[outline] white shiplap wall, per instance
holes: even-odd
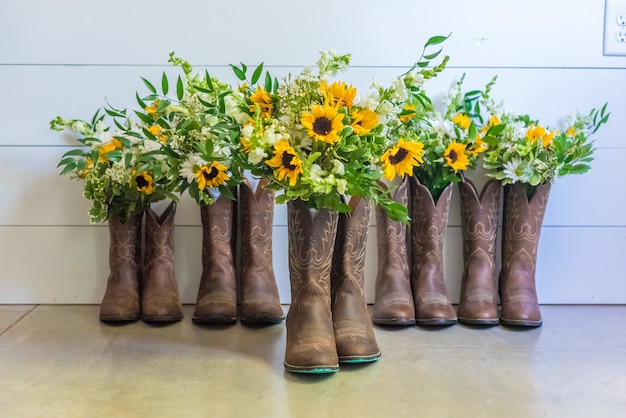
[[[436,96],[463,73],[467,73],[467,87],[482,87],[494,74],[500,76],[493,95],[505,99],[511,107],[552,123],[577,110],[585,112],[608,101],[613,117],[598,134],[596,159],[589,174],[559,180],[552,190],[541,239],[537,276],[539,297],[542,303],[626,303],[626,270],[623,261],[626,245],[626,188],[620,177],[626,156],[626,57],[604,57],[602,51],[604,4],[603,0],[443,0],[436,2],[412,0],[257,1],[219,2],[144,0],[55,1],[27,0],[0,4],[0,188],[0,303],[100,303],[108,270],[108,227],[88,224],[87,203],[81,196],[81,185],[59,176],[55,164],[72,143],[70,136],[49,131],[48,122],[57,115],[72,118],[89,118],[107,99],[117,107],[134,106],[134,91],[144,89],[139,77],[157,80],[162,71],[175,73],[166,60],[171,50],[199,67],[206,66],[213,75],[234,81],[226,64],[242,62],[254,65],[262,61],[277,76],[315,63],[319,51],[333,47],[342,53],[352,52],[353,66],[343,78],[365,89],[374,74],[386,80],[410,67],[429,36],[453,33],[443,48],[451,57],[448,69],[427,88]],[[198,210],[190,199],[183,199],[178,210],[175,240],[177,273],[184,303],[194,303],[199,280],[201,233]],[[446,278],[452,298],[458,299],[462,262],[459,202],[455,193],[446,243]],[[289,302],[285,207],[276,208],[274,240],[275,266],[283,302]],[[376,227],[372,224],[368,251],[367,292],[371,303],[376,269]]]

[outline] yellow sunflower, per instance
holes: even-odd
[[[149,195],[153,193],[154,189],[153,180],[152,176],[145,171],[141,172],[137,176],[135,170],[133,170],[132,175],[134,178],[137,190],[145,194],[145,195]],[[131,181],[132,183],[132,178]]]
[[[471,145],[467,150],[471,155],[476,156],[483,152],[487,151],[488,147],[488,144],[484,141],[480,135],[477,135],[474,142]]]
[[[416,167],[423,163],[424,145],[420,142],[405,141],[402,137],[394,146],[385,152],[381,158],[385,178],[392,180],[397,176],[404,178],[405,175],[411,175],[413,171],[413,167]]]
[[[303,113],[301,120],[302,125],[308,130],[308,134],[316,140],[332,144],[339,141],[338,133],[342,130],[344,126],[342,122],[343,117],[342,113],[338,113],[337,108],[327,105],[322,106],[318,105],[313,105],[310,113]]]
[[[363,135],[368,133],[374,128],[378,125],[378,118],[376,113],[370,110],[366,109],[360,110],[354,110],[351,114],[351,120],[352,118],[351,126],[353,127],[355,134],[359,135]]]
[[[456,172],[460,170],[466,170],[470,162],[469,159],[465,153],[466,145],[461,143],[453,142],[445,149],[444,153],[444,157],[447,165],[454,169]]]
[[[302,173],[302,162],[296,154],[296,151],[291,147],[287,141],[281,140],[277,145],[274,150],[272,159],[266,161],[267,165],[275,169],[275,174],[280,182],[287,177],[289,179],[289,183],[292,188],[297,183],[298,175]]]
[[[208,165],[203,165],[199,167],[198,171],[195,172],[199,190],[203,190],[206,188],[212,188],[220,186],[230,179],[227,173],[228,167],[218,162],[214,161]]]
[[[249,99],[254,103],[249,107],[250,112],[254,113],[257,105],[261,109],[261,118],[268,118],[272,116],[273,110],[273,106],[271,103],[271,96],[266,90],[261,87],[258,87]]]
[[[404,115],[400,115],[399,117],[400,121],[404,123],[405,122],[415,117],[415,108],[416,108],[414,104],[405,104],[404,109],[404,111],[409,111],[412,113],[408,113]]]
[[[356,95],[356,88],[352,87],[352,85],[348,86],[345,82],[336,81],[329,86],[325,81],[320,81],[320,89],[325,100],[325,102],[332,106],[338,107],[345,106],[349,108],[352,107],[353,101]]]
[[[103,162],[108,161],[106,155],[107,154],[113,151],[122,149],[123,147],[122,142],[115,138],[110,141],[106,143],[101,145],[98,150],[99,154],[98,161]]]
[[[458,113],[452,120],[453,123],[463,129],[467,129],[470,127],[471,123],[471,119],[466,115],[462,113]]]
[[[496,126],[501,124],[501,122],[497,116],[493,115],[490,118],[488,124],[483,127],[482,132],[482,133],[486,133],[492,126]]]

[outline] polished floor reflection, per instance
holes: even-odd
[[[544,326],[538,329],[517,330],[498,327],[482,328],[457,325],[444,328],[376,328],[376,335],[383,354],[377,363],[343,366],[340,372],[326,376],[298,375],[283,372],[285,324],[253,329],[239,324],[226,327],[204,327],[191,324],[192,306],[185,306],[185,318],[179,323],[159,327],[139,322],[114,327],[98,322],[98,305],[0,305],[0,416],[7,417],[566,417],[624,417],[626,406],[626,306],[543,306]]]

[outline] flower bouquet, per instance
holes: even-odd
[[[89,211],[90,220],[94,223],[108,221],[110,239],[109,256],[110,273],[100,309],[100,321],[131,321],[141,318],[148,322],[178,321],[183,317],[177,284],[174,277],[172,241],[174,202],[166,211],[163,217],[157,217],[149,205],[165,199],[177,200],[178,182],[161,143],[145,136],[139,124],[128,116],[126,111],[107,107],[104,112],[113,118],[116,130],[112,131],[104,122],[105,114],[96,113],[90,122],[79,120],[68,120],[58,117],[51,122],[51,129],[56,130],[69,129],[79,134],[78,141],[82,146],[65,153],[58,165],[62,167],[61,174],[84,181],[84,196],[93,203]],[[146,213],[144,259],[141,250],[144,212]]]
[[[92,205],[88,212],[92,223],[104,222],[113,217],[123,223],[134,215],[144,212],[150,204],[167,198],[176,199],[177,182],[168,163],[167,155],[160,143],[145,137],[136,121],[132,121],[124,110],[115,109],[109,106],[104,109],[105,113],[98,110],[90,122],[82,120],[65,120],[59,116],[50,122],[51,129],[58,131],[68,129],[78,134],[77,140],[82,145],[65,153],[58,165],[62,169],[61,174],[84,182],[84,197],[91,201]],[[104,122],[106,115],[112,116],[116,129],[114,130]]]
[[[587,172],[593,159],[593,142],[590,138],[609,118],[606,104],[599,109],[593,109],[586,115],[579,114],[569,118],[567,126],[562,130],[552,129],[541,124],[527,115],[521,115],[508,111],[488,100],[486,103],[491,113],[496,114],[505,126],[498,140],[487,139],[489,150],[485,153],[484,166],[489,171],[487,175],[501,181],[504,186],[502,249],[502,266],[499,277],[499,289],[502,306],[499,323],[509,326],[536,327],[543,325],[539,307],[535,283],[535,275],[538,245],[551,185],[559,177]]]
[[[330,79],[349,65],[350,55],[339,55],[332,50],[321,54],[316,75],[310,67],[294,76],[290,75],[279,81],[266,73],[264,85],[258,84],[263,71],[262,65],[258,66],[248,81],[244,64],[232,68],[243,83],[238,90],[239,109],[244,114],[241,139],[242,166],[256,176],[268,179],[266,188],[277,191],[277,203],[288,203],[289,264],[292,300],[287,320],[287,346],[284,366],[290,372],[321,373],[338,371],[338,362],[376,361],[380,355],[368,313],[363,287],[363,269],[371,199],[382,205],[396,218],[406,219],[406,208],[390,200],[378,182],[382,174],[377,166],[385,140],[381,115],[358,100],[356,88],[344,81]],[[350,330],[355,322],[364,329],[362,334],[353,337]],[[346,289],[357,289],[356,298],[347,298]]]

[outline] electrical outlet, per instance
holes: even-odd
[[[626,0],[605,0],[604,36],[603,51],[604,55],[617,56],[626,56]]]

